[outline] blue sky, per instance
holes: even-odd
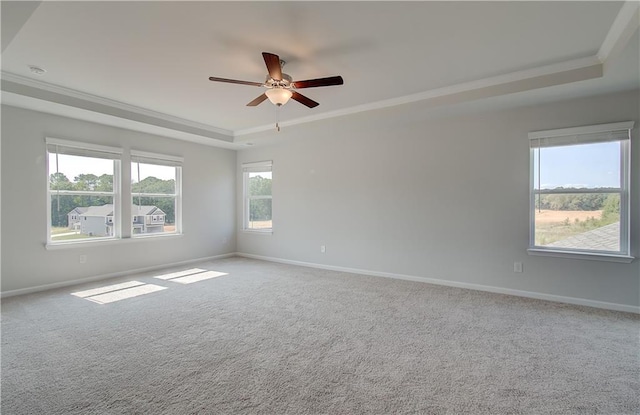
[[[559,187],[584,187],[588,188],[607,187],[620,187],[620,142],[615,142],[541,148],[541,171],[540,184],[542,189],[549,189]],[[534,165],[534,179],[535,187],[538,188],[537,155],[536,149]]]

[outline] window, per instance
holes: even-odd
[[[571,128],[558,130],[534,132],[529,134],[530,142],[530,253],[566,256],[581,256],[594,259],[630,260],[629,231],[629,162],[630,132],[634,122],[619,123]]]
[[[143,152],[131,150],[132,203],[132,236],[144,236],[175,233],[181,233],[181,172],[182,158]]]
[[[47,154],[48,200],[49,219],[48,224],[48,243],[60,243],[100,238],[120,238],[120,204],[119,179],[122,150],[117,148],[79,143],[71,141],[46,138]]]
[[[242,165],[243,175],[243,198],[244,202],[243,215],[243,230],[266,232],[272,232],[272,161],[263,161],[265,162],[247,163]]]

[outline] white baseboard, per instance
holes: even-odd
[[[177,266],[206,261],[226,258],[236,256],[235,252],[213,256],[157,265],[129,270],[125,271],[99,275],[90,277],[59,282],[21,289],[0,292],[0,298],[5,298],[19,295],[28,294],[59,288],[67,287],[84,283],[97,281],[126,276],[138,273],[152,271]]]
[[[237,252],[237,256],[274,262],[308,267],[345,272],[364,275],[414,281],[446,286],[469,289],[536,299],[562,303],[592,307],[596,308],[640,314],[640,307],[636,306],[605,302],[587,299],[534,292],[476,284],[446,280],[398,274],[360,269],[342,267],[277,258],[244,253]]]

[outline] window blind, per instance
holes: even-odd
[[[161,165],[174,167],[178,167],[182,166],[184,160],[182,157],[159,154],[134,150],[131,150],[131,162],[137,163],[141,163]]]
[[[76,156],[90,157],[115,160],[121,158],[123,151],[121,148],[111,147],[99,145],[83,143],[78,143],[73,141],[50,138],[46,138],[47,152],[53,153]]]
[[[262,161],[258,162],[246,163],[242,164],[242,171],[245,172],[260,172],[271,171],[272,169],[272,161],[270,160],[268,161]]]
[[[630,136],[630,131],[633,127],[634,121],[621,123],[605,124],[582,127],[578,127],[556,130],[542,131],[529,133],[530,145],[531,148],[543,148],[572,145],[629,140]]]

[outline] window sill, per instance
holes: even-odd
[[[619,254],[591,253],[572,251],[574,252],[545,249],[529,248],[527,251],[529,255],[540,256],[546,256],[563,258],[591,260],[608,262],[627,263],[633,262],[635,258],[631,256]]]
[[[74,241],[54,243],[49,243],[45,244],[45,250],[54,250],[76,248],[84,248],[98,246],[105,246],[122,244],[133,243],[141,241],[152,241],[165,240],[183,237],[183,234],[173,233],[175,234],[152,235],[146,236],[139,236],[128,238],[119,238],[103,239],[88,241],[87,240],[81,241]]]
[[[242,232],[245,233],[250,234],[265,235],[270,236],[273,234],[273,230],[271,229],[267,230],[251,229],[242,229]]]
[[[171,238],[182,237],[183,234],[179,233],[167,233],[163,234],[156,234],[158,235],[150,234],[138,234],[134,236],[131,236],[131,238],[123,239],[121,239],[125,241],[130,240],[152,240],[158,239]]]

